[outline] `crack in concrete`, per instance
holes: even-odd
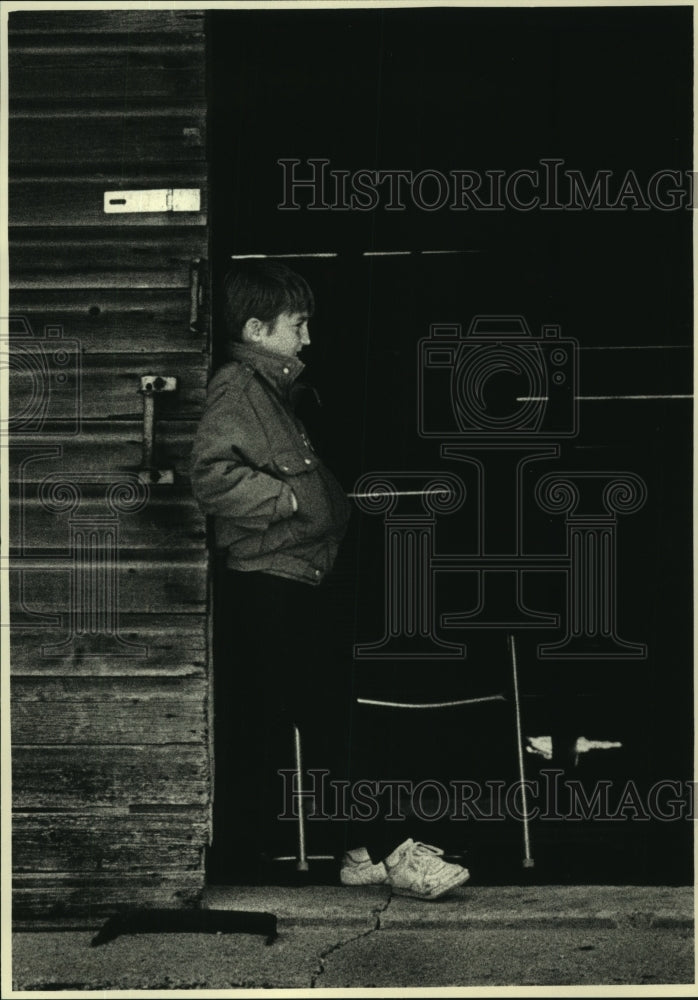
[[[350,943],[372,935],[381,928],[381,914],[385,912],[389,906],[393,897],[391,893],[382,906],[373,908],[371,914],[375,919],[374,924],[366,930],[349,938],[341,940],[330,946],[321,953],[318,957],[318,966],[311,977],[310,988],[316,988],[318,979],[325,973],[325,959],[332,954]]]

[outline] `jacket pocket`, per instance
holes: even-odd
[[[279,478],[287,480],[291,477],[298,475],[306,474],[314,471],[318,468],[319,462],[317,455],[309,451],[307,455],[302,454],[295,450],[281,452],[276,454],[272,461],[273,466]]]
[[[331,534],[335,526],[333,507],[324,481],[322,465],[317,455],[309,450],[307,453],[296,450],[288,450],[275,454],[273,461],[275,474],[289,485],[293,491],[299,508],[289,519],[290,527],[297,539],[319,538]]]

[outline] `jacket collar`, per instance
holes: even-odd
[[[232,357],[235,361],[248,365],[254,369],[275,387],[280,393],[287,393],[306,366],[296,357],[291,357],[267,351],[247,342],[234,342],[232,346]]]

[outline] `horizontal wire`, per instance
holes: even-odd
[[[574,396],[575,400],[584,401],[613,400],[644,400],[667,399],[693,399],[693,394],[639,394],[635,395],[594,395]],[[522,396],[516,398],[516,402],[537,401],[548,401],[550,396]]]
[[[314,854],[305,856],[308,861],[321,860],[336,860],[334,855],[319,854],[317,855]],[[298,856],[274,856],[271,861],[277,862],[298,861]]]
[[[418,496],[434,494],[440,494],[451,495],[452,491],[444,488],[425,490],[401,491],[381,491],[358,493],[346,493],[347,497],[354,498],[370,498],[370,499],[388,496]]]
[[[446,255],[476,253],[482,252],[476,249],[458,249],[454,250],[396,250],[374,251],[360,251],[361,255],[365,257],[381,257],[415,255]],[[229,257],[234,260],[255,259],[329,258],[339,258],[339,252],[298,252],[300,253],[268,254],[261,253],[255,254],[234,254]]]
[[[485,702],[498,701],[506,701],[505,697],[501,694],[480,697],[476,698],[439,702],[421,703],[407,703],[387,701],[362,698],[357,698],[357,703],[362,704],[386,707],[409,709],[430,709],[473,704]]]

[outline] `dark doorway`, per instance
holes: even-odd
[[[593,797],[601,782],[611,782],[616,818],[536,821],[537,874],[542,880],[627,883],[691,881],[691,824],[665,804],[669,794],[685,800],[692,762],[691,419],[692,289],[691,212],[668,208],[670,180],[680,189],[691,164],[691,11],[683,8],[228,11],[209,14],[211,210],[215,350],[219,364],[226,354],[216,290],[234,255],[281,256],[308,278],[318,300],[306,370],[323,403],[302,414],[317,448],[349,491],[366,472],[445,470],[460,475],[471,499],[479,489],[473,466],[443,457],[441,439],[420,432],[420,342],[435,324],[470,324],[474,316],[523,316],[536,338],[547,323],[578,344],[578,433],[545,438],[559,446],[557,458],[528,467],[520,505],[528,551],[565,553],[565,522],[536,505],[534,484],[545,472],[634,473],[647,487],[645,504],[618,524],[617,608],[620,634],[648,650],[638,659],[542,659],[539,647],[562,640],[563,629],[528,627],[518,632],[524,736],[551,736],[551,757],[527,754],[528,776],[545,784],[544,769],[557,769]],[[450,629],[447,638],[469,647],[463,663],[352,661],[353,645],[376,638],[383,627],[383,523],[357,509],[335,573],[337,640],[352,663],[357,692],[418,700],[500,690],[508,668],[504,627]],[[515,768],[509,715],[474,708],[471,714],[421,715],[418,724],[402,716],[357,715],[357,741],[366,744],[375,770],[388,776],[510,781]],[[226,863],[245,817],[226,739],[254,714],[228,664],[224,631],[218,628],[216,664],[216,845],[226,844],[212,878],[241,878],[241,867]],[[480,824],[471,820],[428,828],[423,839],[443,838],[468,851],[473,877],[484,883],[520,877],[520,823]],[[564,577],[553,571],[524,575],[525,604],[548,614],[565,615]],[[440,552],[476,551],[479,529],[469,507],[458,517],[438,521]],[[472,574],[441,573],[436,590],[440,613],[476,605]],[[644,802],[661,781],[665,819],[616,809],[629,786]],[[510,377],[489,383],[487,406],[502,419],[523,388]],[[375,199],[342,201],[361,171],[384,171]],[[503,489],[488,496],[488,519],[510,518],[510,498]],[[448,414],[446,391],[433,386],[428,400],[436,423]],[[392,188],[388,172],[425,176],[422,187]],[[622,746],[577,754],[578,737]],[[323,170],[327,187],[289,187],[289,178],[319,177]],[[593,203],[595,182],[608,182],[607,204]],[[479,202],[462,194],[479,177]],[[660,192],[649,180],[668,169]],[[452,186],[441,205],[439,177]],[[217,621],[232,621],[219,605]]]

